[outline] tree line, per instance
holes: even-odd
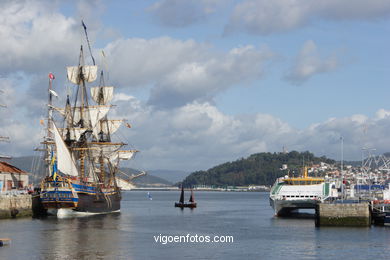
[[[334,165],[335,161],[324,156],[318,158],[308,151],[302,152],[292,151],[287,153],[259,153],[253,154],[246,158],[242,158],[232,162],[227,162],[204,171],[197,171],[192,173],[183,180],[182,184],[186,187],[197,185],[233,186],[262,185],[272,185],[277,178],[287,174],[286,170],[282,170],[282,165],[287,164],[291,174],[300,175],[302,166],[304,165],[308,166],[322,162]]]

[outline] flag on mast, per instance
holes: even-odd
[[[52,171],[52,176],[54,181],[55,181],[57,177],[57,173],[58,171],[56,158],[52,150],[51,155],[51,163],[50,163]]]

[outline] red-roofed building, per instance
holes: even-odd
[[[0,161],[0,192],[3,191],[8,191],[14,189],[24,189],[29,186],[28,185],[28,173],[6,162]]]

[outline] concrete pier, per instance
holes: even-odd
[[[0,219],[21,217],[32,216],[32,199],[31,195],[25,194],[19,194],[15,195],[0,195]]]
[[[316,226],[354,226],[369,227],[371,224],[371,217],[368,202],[362,203],[319,203],[316,208]]]

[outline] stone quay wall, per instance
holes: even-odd
[[[366,203],[342,203],[338,204],[326,203],[318,203],[316,210],[316,226],[363,226],[367,227],[371,225],[371,217],[369,208],[369,204],[365,202]]]
[[[0,194],[0,219],[5,218],[12,218],[19,217],[32,216],[32,196],[27,194]]]

